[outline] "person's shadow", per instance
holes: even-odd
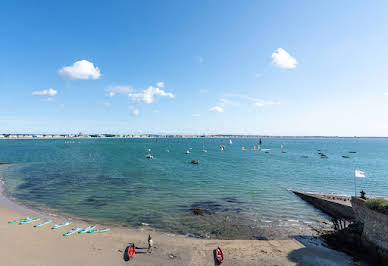
[[[214,257],[214,261],[215,265],[220,265],[219,260],[218,262],[216,251],[218,249],[214,249],[213,252]]]
[[[129,261],[130,259],[128,255],[128,250],[130,246],[127,246],[124,252],[123,257],[124,261]]]

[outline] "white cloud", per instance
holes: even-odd
[[[133,92],[133,88],[130,86],[129,85],[125,86],[117,85],[119,86],[110,86],[105,89],[106,92],[108,97],[112,97],[116,95],[117,94],[127,94]]]
[[[165,85],[165,83],[163,82],[157,82],[156,85],[161,88],[163,88]]]
[[[257,107],[262,107],[266,105],[271,105],[280,104],[280,102],[276,101],[268,101],[253,97],[243,94],[226,94],[225,97],[234,98],[238,98],[246,101],[251,102]],[[233,103],[237,104],[236,103],[229,100],[226,102],[224,100],[224,103],[228,103],[228,104]],[[222,98],[221,101],[223,100]]]
[[[139,115],[139,110],[137,109],[133,109],[132,111],[132,115],[137,116]]]
[[[220,106],[222,107],[226,107],[224,106],[229,105],[238,106],[239,104],[238,102],[232,101],[228,99],[224,98],[221,98],[220,101]]]
[[[160,111],[158,110],[153,110],[154,113],[160,113]]]
[[[94,64],[86,60],[82,60],[80,61],[76,61],[73,65],[64,67],[59,70],[58,73],[62,78],[67,79],[73,80],[76,79],[98,79],[101,77],[101,73],[99,68],[94,66]]]
[[[280,68],[291,69],[295,68],[297,63],[297,60],[287,53],[284,49],[280,48],[279,48],[274,52],[272,54],[272,63]]]
[[[133,100],[139,102],[144,102],[148,104],[152,103],[154,100],[154,98],[156,95],[165,97],[174,98],[174,96],[172,93],[164,91],[164,90],[150,86],[151,87],[149,87],[141,92],[137,93],[129,93],[128,96]]]
[[[201,56],[195,56],[195,59],[197,63],[202,64],[204,62],[204,58]]]
[[[200,117],[200,114],[192,114],[193,117]]]
[[[384,96],[388,96],[388,92],[386,92],[385,91]]]
[[[261,100],[257,99],[255,102],[255,106],[260,107],[262,107],[266,105],[271,105],[280,104],[280,102],[268,101]]]
[[[255,78],[259,78],[263,75],[261,73],[255,73]]]
[[[208,93],[208,90],[204,89],[200,89],[200,93]]]
[[[97,102],[97,105],[105,107],[110,107],[111,105],[111,103],[109,102]]]
[[[208,110],[213,111],[220,112],[224,112],[224,111],[223,107],[217,106],[215,106],[211,108]]]
[[[50,88],[47,90],[36,91],[32,92],[32,95],[37,96],[48,96],[52,97],[56,95],[57,93],[57,91],[52,88]]]

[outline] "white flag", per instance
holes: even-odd
[[[355,173],[355,177],[364,178],[366,177],[366,173],[364,171],[358,170],[356,168]]]

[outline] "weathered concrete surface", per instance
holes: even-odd
[[[295,194],[318,209],[334,218],[339,219],[346,219],[351,220],[355,218],[355,216],[348,197],[340,196],[333,196],[323,195],[310,193],[306,193],[295,191],[291,191]]]
[[[356,219],[364,224],[362,236],[362,240],[366,246],[372,244],[376,246],[386,252],[388,252],[388,216],[370,209],[365,206],[365,200],[361,199],[357,197],[352,197],[351,201],[355,214]]]

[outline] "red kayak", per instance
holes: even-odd
[[[224,255],[223,252],[219,246],[216,250],[216,258],[219,264],[220,264],[222,263],[224,259]]]
[[[135,255],[135,247],[133,244],[129,246],[128,249],[127,253],[128,257],[128,259],[133,259]]]

